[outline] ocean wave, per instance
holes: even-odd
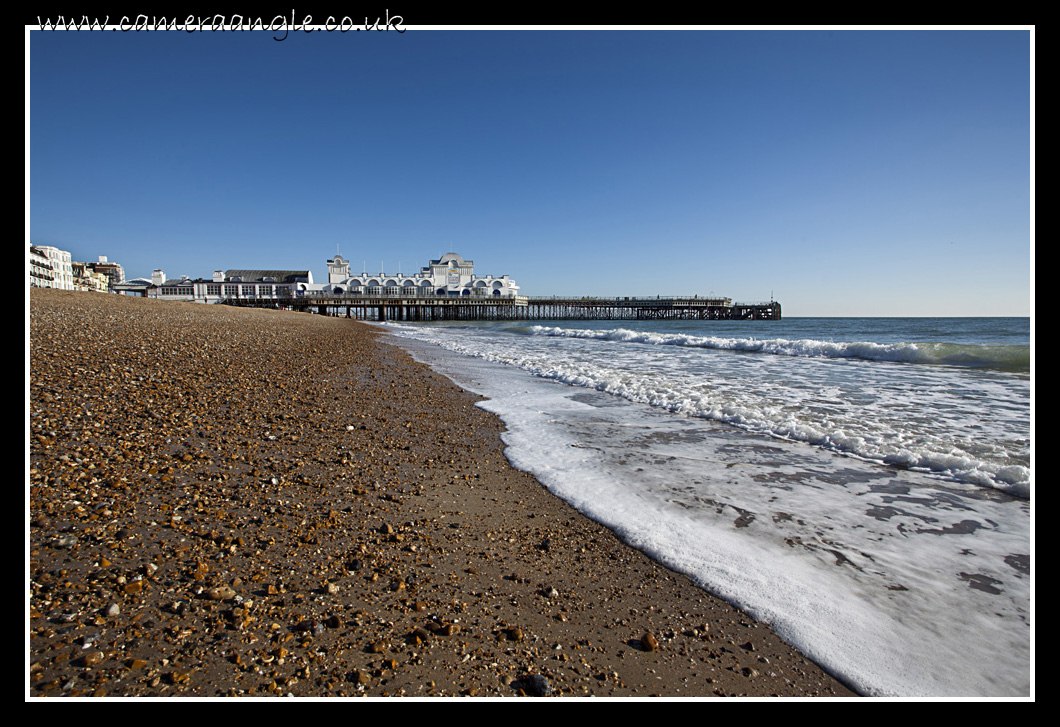
[[[517,367],[535,376],[578,387],[588,388],[678,414],[716,421],[757,433],[809,444],[868,461],[919,471],[935,473],[1026,499],[1030,497],[1030,469],[1020,462],[1025,457],[1019,442],[963,443],[930,427],[914,430],[908,421],[890,416],[867,416],[863,409],[845,411],[841,401],[833,413],[825,416],[800,404],[797,395],[782,388],[752,391],[746,396],[713,382],[683,380],[658,371],[633,371],[617,362],[571,357],[569,351],[556,352],[534,351],[459,335],[441,335],[439,329],[430,330],[407,328],[403,332],[460,354]],[[799,341],[706,338],[676,334],[646,333],[621,329],[599,331],[532,326],[532,335],[649,343],[655,345],[699,346],[769,352],[792,356],[875,356],[874,360],[903,361],[911,356],[909,347],[873,344],[836,344],[805,340]],[[938,356],[927,359],[938,363]]]
[[[530,335],[602,340],[614,342],[697,348],[802,357],[839,358],[854,358],[872,361],[1013,369],[1030,369],[1030,352],[1028,346],[973,345],[935,342],[882,344],[870,342],[836,342],[808,339],[770,339],[707,337],[684,334],[644,332],[620,328],[601,330],[562,328],[536,325],[528,328]]]
[[[1030,468],[1018,465],[999,465],[954,447],[952,443],[928,437],[919,442],[896,445],[892,433],[871,428],[858,432],[848,431],[842,426],[771,413],[770,407],[716,399],[676,389],[655,386],[650,382],[599,367],[575,366],[553,362],[544,364],[528,359],[517,359],[480,353],[467,352],[493,361],[516,365],[534,375],[574,386],[589,388],[676,413],[715,421],[786,440],[803,442],[864,460],[919,471],[945,475],[966,483],[998,490],[1023,499],[1030,499]]]

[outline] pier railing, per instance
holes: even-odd
[[[643,306],[658,305],[671,306],[675,305],[698,306],[729,306],[733,304],[731,299],[722,297],[704,297],[696,294],[684,296],[663,295],[649,296],[617,296],[613,297],[593,296],[526,296],[528,303],[547,305],[562,302],[573,304],[596,305],[622,305]]]
[[[373,320],[429,321],[434,320],[777,320],[781,319],[780,303],[734,303],[728,298],[701,298],[697,296],[615,297],[568,297],[469,295],[440,295],[419,291],[390,291],[386,294],[308,293],[285,299],[236,299],[224,301],[232,305],[281,307],[305,310],[315,309],[318,313]]]
[[[433,289],[423,289],[395,286],[391,288],[381,288],[376,292],[362,292],[346,291],[339,293],[319,291],[307,291],[300,293],[299,297],[314,300],[352,299],[356,300],[369,299],[419,299],[433,301],[440,301],[465,299],[510,301],[514,300],[525,301],[527,296],[494,295],[491,290],[472,290],[468,293],[452,294],[453,293],[439,294]]]

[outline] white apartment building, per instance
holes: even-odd
[[[71,253],[59,249],[52,246],[39,246],[32,246],[47,259],[51,269],[51,285],[36,287],[48,287],[69,290],[75,290]],[[33,280],[33,260],[31,256],[31,285]]]
[[[29,249],[29,283],[30,287],[37,287],[48,288],[52,287],[53,273],[50,260],[42,249],[38,246],[31,245]]]

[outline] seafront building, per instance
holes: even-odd
[[[328,283],[314,283],[311,270],[258,270],[248,269],[216,270],[211,278],[167,278],[163,270],[155,270],[150,281],[132,281],[113,288],[122,292],[167,300],[213,304],[227,301],[366,296],[439,297],[464,296],[516,297],[520,289],[509,276],[479,276],[474,273],[474,263],[455,253],[446,253],[411,275],[385,273],[350,275],[350,262],[338,255],[328,260]]]
[[[106,275],[93,269],[92,264],[83,262],[74,261],[71,263],[73,274],[75,290],[94,292],[107,292],[110,285],[110,280]]]
[[[52,246],[31,246],[30,269],[30,284],[35,287],[47,287],[68,290],[75,290],[71,253]],[[40,262],[42,257],[46,261],[48,273],[44,273],[44,263]],[[37,275],[33,275],[36,268]]]
[[[95,272],[104,275],[108,280],[108,287],[125,282],[125,276],[123,266],[115,262],[109,261],[107,256],[98,256],[97,262],[91,263],[85,263]]]
[[[184,277],[172,279],[166,277],[164,271],[155,269],[149,285],[144,287],[143,294],[147,297],[169,300],[214,304],[229,299],[274,299],[296,297],[314,287],[311,270],[264,270],[234,269],[226,271],[216,270],[210,279]]]
[[[370,274],[363,272],[359,275],[350,276],[348,261],[337,255],[328,262],[329,282],[322,292],[334,295],[395,295],[423,297],[434,296],[471,296],[514,297],[518,295],[519,287],[508,275],[496,276],[475,276],[473,261],[462,258],[459,254],[451,252],[443,255],[438,260],[431,260],[414,275]]]
[[[29,249],[28,262],[29,286],[69,290],[103,292],[110,290],[113,285],[124,281],[124,270],[120,264],[108,261],[106,256],[99,256],[96,262],[86,262],[74,261],[70,252],[51,246],[30,244]]]
[[[51,288],[54,277],[51,263],[45,251],[38,246],[31,245],[29,251],[29,287]]]

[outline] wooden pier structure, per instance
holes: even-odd
[[[735,303],[725,298],[677,297],[584,297],[580,298],[536,297],[442,296],[393,294],[389,295],[307,295],[291,298],[232,299],[224,303],[239,306],[285,308],[374,321],[527,320],[782,320],[781,306],[779,302]]]

